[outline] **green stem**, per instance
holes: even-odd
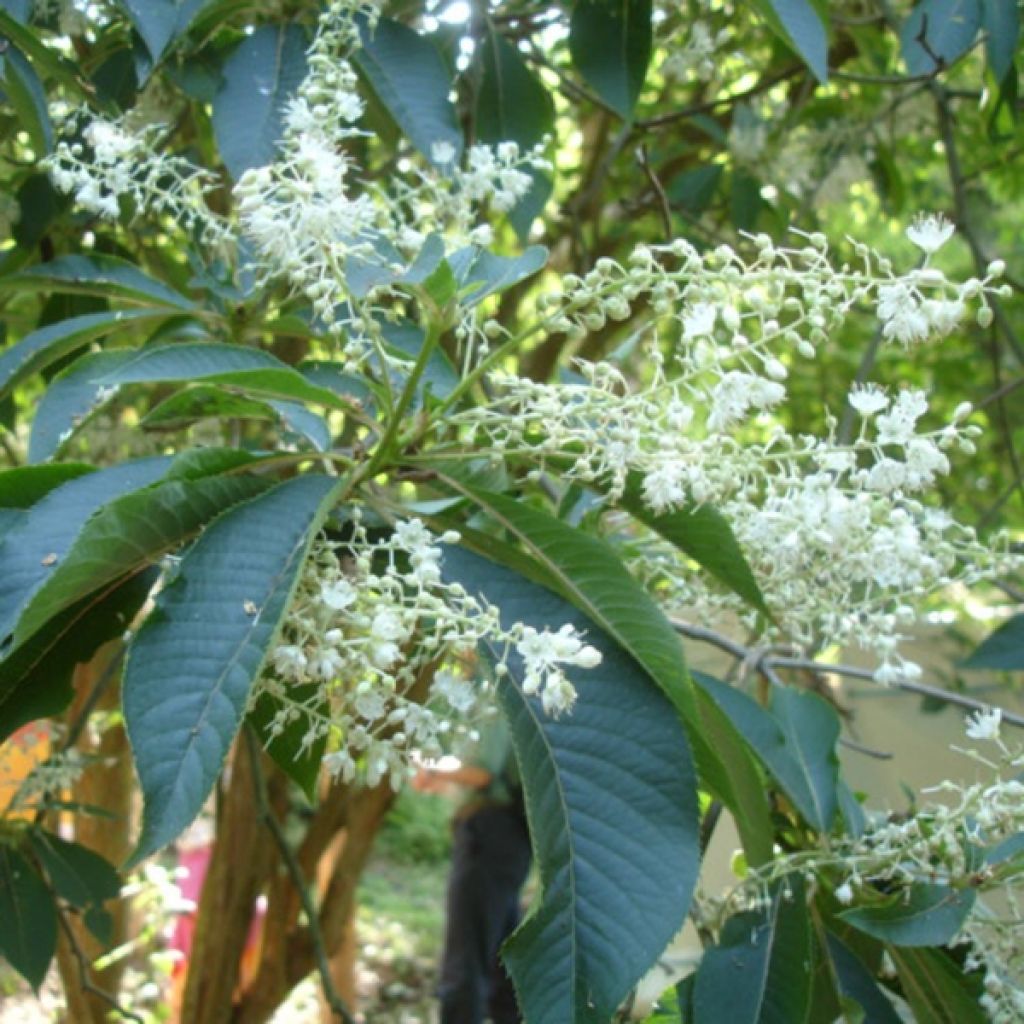
[[[430,357],[440,340],[443,328],[438,320],[430,319],[423,344],[397,403],[392,410],[386,430],[374,450],[363,471],[358,475],[357,482],[372,477],[390,454],[400,430],[402,421],[413,400],[417,386],[425,370]]]

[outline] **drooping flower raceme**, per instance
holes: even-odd
[[[445,734],[469,730],[488,700],[492,684],[480,670],[481,654],[493,663],[493,676],[506,675],[512,658],[523,669],[520,682],[525,693],[539,696],[546,713],[557,715],[570,710],[577,693],[565,673],[566,667],[593,668],[602,658],[570,624],[542,632],[523,625],[502,626],[499,610],[468,594],[460,584],[444,581],[442,545],[459,540],[455,532],[436,537],[419,520],[399,521],[388,539],[371,542],[357,515],[350,540],[341,545],[319,540],[307,563],[277,644],[270,651],[267,667],[251,698],[253,705],[269,695],[277,704],[272,735],[299,721],[304,726],[302,751],[327,740],[326,766],[347,780],[361,774],[371,785],[388,778],[397,788],[408,774],[412,752],[432,758],[441,754]]]
[[[758,256],[748,262],[727,246],[702,255],[684,242],[637,250],[627,267],[602,259],[586,278],[567,278],[564,292],[542,302],[549,329],[580,338],[647,305],[646,383],[637,388],[612,363],[577,363],[578,380],[551,384],[499,373],[491,377],[494,401],[446,419],[443,429],[457,427],[467,447],[589,485],[614,502],[640,502],[655,516],[710,502],[733,529],[781,628],[769,627],[770,638],[812,649],[821,642],[857,644],[877,654],[880,682],[917,671],[899,656],[898,645],[922,596],[955,580],[972,580],[1009,560],[988,550],[944,511],[925,502],[929,491],[949,469],[952,450],[973,451],[979,428],[967,422],[971,406],[961,405],[948,424],[928,425],[928,397],[916,389],[892,391],[872,382],[851,389],[852,432],[840,440],[837,420],[828,415],[825,436],[792,435],[774,415],[786,402],[789,367],[797,360],[813,358],[817,347],[859,306],[874,304],[887,325],[904,317],[893,296],[914,306],[914,341],[945,336],[951,324],[933,312],[956,306],[956,322],[997,287],[995,276],[958,286],[933,269],[898,275],[861,246],[862,268],[836,270],[828,261],[823,239],[813,235],[802,249],[778,249],[766,238],[754,239]],[[753,630],[765,627],[739,599],[686,569],[674,547],[614,515],[607,520],[620,538],[633,536],[634,567],[663,601],[690,614],[738,613]],[[902,326],[885,335],[906,343]]]

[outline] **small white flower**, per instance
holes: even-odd
[[[336,611],[342,610],[353,604],[357,598],[357,591],[349,582],[343,579],[321,583],[320,600],[327,607]]]
[[[717,314],[715,304],[700,302],[691,306],[682,318],[684,338],[688,340],[711,335],[714,328]]]
[[[854,896],[853,890],[849,882],[845,882],[835,890],[835,896],[838,901],[845,906],[847,906],[852,903]]]
[[[977,740],[989,740],[998,741],[1000,734],[1000,727],[1002,712],[999,708],[992,708],[987,711],[977,711],[966,719],[966,734],[969,738]]]
[[[888,407],[889,399],[881,388],[874,384],[858,385],[848,394],[848,401],[852,408],[862,416],[868,418]]]
[[[456,151],[454,146],[451,142],[444,140],[434,141],[431,147],[431,157],[432,161],[435,165],[442,166],[450,165],[454,162],[456,155]]]
[[[933,214],[927,215],[921,214],[906,231],[907,237],[927,255],[934,253],[947,242],[955,230],[954,225],[941,214]]]

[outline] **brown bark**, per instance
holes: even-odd
[[[109,727],[97,735],[86,725],[75,745],[90,761],[74,787],[70,796],[77,802],[102,808],[114,816],[110,818],[78,813],[74,819],[74,839],[120,867],[131,849],[133,775],[128,741],[122,726]],[[114,659],[120,656],[120,640],[102,646],[90,661],[76,666],[72,679],[75,695],[67,716],[68,722],[77,722],[85,712],[98,684],[106,687],[94,703],[94,711],[115,711],[119,703],[119,684],[117,678],[106,678]],[[110,1006],[84,990],[80,965],[72,952],[66,934],[59,934],[57,961],[68,1009],[68,1019],[79,1024],[104,1024]],[[126,941],[130,928],[130,905],[125,899],[107,902],[104,908],[112,916],[111,949]],[[91,961],[106,950],[75,915],[67,918],[78,946]],[[89,970],[89,981],[97,987],[113,994],[118,992],[125,964],[118,960],[102,971]]]
[[[257,899],[277,861],[277,852],[254,811],[252,766],[249,757],[237,755],[232,760],[215,843],[200,898],[180,1018],[189,1024],[222,1024],[231,1019],[233,1001],[238,984],[239,968]],[[283,778],[268,766],[272,801],[280,803]]]

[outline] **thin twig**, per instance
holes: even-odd
[[[260,761],[261,749],[250,727],[245,729],[245,738],[253,774],[253,785],[258,811],[272,836],[301,902],[307,921],[307,928],[314,952],[325,998],[333,1013],[345,1024],[357,1024],[334,984],[329,961],[319,923],[318,913],[312,899],[300,866],[270,805],[265,778]]]
[[[871,670],[845,664],[821,662],[813,659],[774,654],[770,650],[760,651],[747,647],[711,629],[672,619],[673,628],[680,634],[712,645],[741,661],[770,681],[777,681],[774,670],[788,669],[805,670],[821,674],[831,674],[875,682],[875,674]],[[988,712],[994,706],[971,697],[931,685],[898,678],[890,685],[894,688],[918,694],[975,711]],[[1024,716],[1000,708],[1003,722],[1024,728]]]
[[[114,995],[94,984],[91,979],[89,959],[81,947],[64,912],[58,907],[57,919],[67,938],[70,950],[76,961],[79,972],[79,983],[83,991],[101,1000],[122,1018],[134,1021],[138,1024],[145,1024],[142,1017],[123,1007]]]
[[[671,207],[663,186],[653,169],[649,161],[646,145],[642,143],[635,151],[637,162],[643,171],[656,195],[658,202],[658,208],[662,223],[665,241],[672,240],[673,234]]]

